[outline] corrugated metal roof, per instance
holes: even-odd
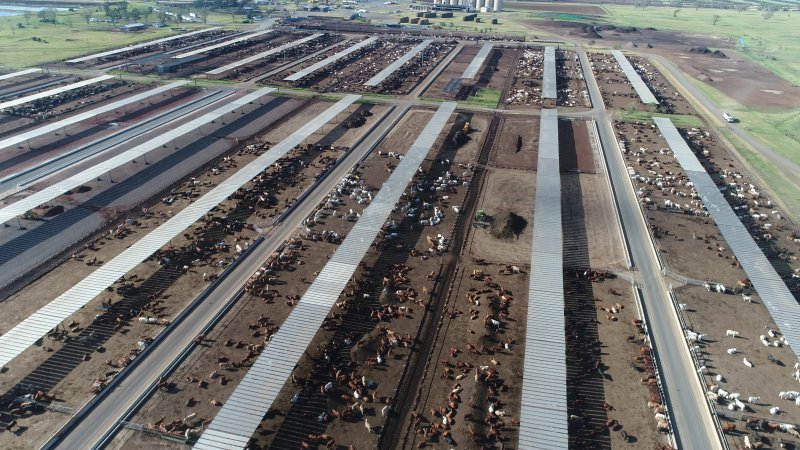
[[[550,46],[545,47],[543,77],[542,94],[542,98],[557,99],[557,88],[556,65],[555,48]]]
[[[409,149],[371,203],[364,211],[355,225],[261,354],[195,445],[195,449],[221,449],[228,443],[235,443],[238,449],[244,447],[282,389],[331,308],[345,287],[412,178],[438,137],[457,104],[453,102],[446,102],[441,104],[437,111]],[[240,404],[243,398],[248,398],[253,408]],[[242,424],[235,432],[229,425],[233,423]]]
[[[401,66],[409,61],[426,47],[434,41],[432,40],[426,40],[413,48],[407,53],[374,76],[365,83],[364,86],[374,87],[382,82],[390,75],[401,67]]]
[[[6,74],[0,75],[0,80],[4,80],[25,75],[33,73],[41,72],[43,70],[40,68],[31,68],[20,71]]]
[[[642,102],[646,104],[658,104],[658,101],[622,52],[618,50],[613,50],[612,53],[630,82],[639,96]]]
[[[485,43],[481,48],[469,65],[465,70],[461,78],[472,79],[476,76],[479,70],[490,53],[493,47],[493,43]]]
[[[177,39],[185,38],[194,35],[214,30],[220,29],[220,27],[214,27],[210,28],[207,28],[200,30],[159,39],[138,44],[119,48],[112,50],[73,59],[67,60],[66,63],[78,63],[115,54],[124,52],[144,47]]]
[[[528,311],[525,344],[524,373],[520,409],[519,448],[530,449],[568,449],[566,382],[566,358],[563,277],[563,235],[562,230],[560,173],[558,169],[558,123],[556,110],[544,109],[541,114],[539,150],[531,259],[531,268],[529,276]],[[543,173],[540,168],[555,164],[555,172]]]
[[[63,86],[62,86],[15,99],[0,103],[0,112],[4,109],[16,106],[39,99],[48,97],[72,90],[103,81],[114,78],[112,75],[104,75]]]
[[[172,57],[175,59],[182,59],[191,56],[203,53],[206,53],[213,50],[251,39],[266,34],[270,33],[274,30],[264,30],[252,33],[229,40],[183,53]]]
[[[50,124],[45,125],[23,133],[17,134],[6,139],[0,140],[0,149],[16,145],[30,139],[62,129],[62,128],[91,118],[104,113],[116,110],[125,106],[180,86],[185,85],[189,81],[178,81],[143,92],[123,99],[67,118]]]
[[[800,343],[800,307],[791,292],[731,208],[716,185],[670,120],[666,118],[654,117],[655,122],[681,165],[692,182],[727,243],[736,256],[777,326],[790,344],[797,360],[800,360],[800,353],[796,343]]]
[[[316,33],[311,35],[285,44],[280,46],[257,54],[212,70],[205,73],[210,74],[214,74],[212,75],[220,74],[232,69],[281,52],[285,50],[321,37],[324,34]]]
[[[296,81],[330,64],[356,51],[377,41],[377,37],[374,36],[357,43],[350,47],[318,62],[296,73],[284,78],[284,81]]]
[[[71,288],[38,311],[27,318],[0,337],[0,367],[4,366],[28,347],[98,295],[114,282],[197,221],[210,210],[231,195],[240,187],[281,158],[358,99],[360,95],[348,95],[265,153],[232,175],[224,182],[179,212],[173,217],[87,276]]]
[[[163,134],[136,146],[131,149],[113,157],[97,163],[91,167],[64,180],[58,182],[0,209],[0,223],[4,223],[23,213],[57,197],[68,191],[85,183],[90,182],[112,170],[163,145],[212,121],[275,90],[274,88],[263,88],[257,91],[234,100],[224,106],[190,121],[172,130],[165,131]]]

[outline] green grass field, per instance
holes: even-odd
[[[502,91],[498,89],[492,89],[485,88],[481,89],[478,89],[475,95],[470,95],[463,103],[484,107],[489,108],[496,108],[501,96]]]
[[[608,14],[605,19],[617,25],[634,26],[640,28],[652,27],[662,30],[672,30],[693,33],[701,32],[737,42],[739,37],[744,37],[746,48],[741,51],[752,59],[760,63],[778,75],[796,85],[800,85],[800,17],[800,12],[777,12],[769,19],[764,19],[761,11],[749,11],[738,12],[730,10],[708,9],[682,9],[673,17],[676,8],[666,7],[656,7],[638,8],[627,6],[616,6],[604,5]],[[720,16],[717,24],[713,25],[714,15]]]
[[[35,13],[28,19],[22,16],[9,16],[0,18],[0,66],[15,68],[28,67],[98,52],[109,49],[168,36],[175,34],[169,27],[178,27],[185,29],[196,29],[218,23],[228,27],[241,25],[242,16],[238,16],[237,24],[233,24],[231,16],[211,12],[208,17],[208,25],[192,23],[171,24],[164,28],[151,28],[141,32],[125,33],[117,31],[122,24],[113,25],[106,23],[87,23],[83,11],[90,11],[93,17],[106,18],[101,8],[89,8],[72,11],[59,11],[56,24],[42,23]],[[130,3],[140,8],[145,8],[144,4]],[[148,18],[152,22],[158,18],[154,14]],[[21,29],[17,24],[23,25]]]
[[[704,122],[699,117],[691,115],[664,114],[641,111],[623,109],[616,111],[616,117],[625,122],[634,122],[638,121],[643,122],[652,122],[652,117],[662,117],[669,118],[677,127],[690,128],[700,128],[705,126]]]

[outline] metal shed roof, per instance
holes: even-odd
[[[270,33],[274,30],[264,30],[252,33],[229,40],[183,53],[173,56],[173,59],[180,59],[199,54],[204,53],[240,42],[244,41],[266,34]]]
[[[40,338],[98,295],[141,262],[168,243],[173,238],[193,224],[214,207],[224,200],[259,173],[281,158],[358,99],[360,95],[348,95],[282,141],[235,173],[226,180],[179,212],[173,217],[87,276],[71,288],[38,311],[27,318],[0,337],[0,368],[5,365]],[[263,89],[251,95],[262,95]]]
[[[223,73],[235,68],[252,62],[281,52],[285,50],[321,37],[324,34],[316,33],[311,35],[285,44],[280,46],[257,54],[212,70],[205,73],[214,75]]]
[[[681,165],[692,182],[727,243],[736,256],[777,326],[790,344],[797,360],[800,361],[799,345],[795,347],[796,343],[800,343],[800,306],[784,282],[733,211],[714,182],[705,170],[669,118],[654,117],[655,122]]]
[[[0,209],[0,223],[3,223],[64,193],[80,185],[94,180],[100,176],[181,136],[193,131],[201,126],[230,112],[275,90],[274,88],[263,88],[259,90],[232,101],[226,105],[203,115],[172,130],[167,131],[160,135],[111,158],[101,161],[89,168],[68,178],[47,187]]]
[[[403,65],[409,61],[415,56],[421,52],[434,41],[432,40],[426,40],[413,48],[400,58],[391,64],[367,81],[364,85],[372,87],[376,86],[385,80],[389,76]]]
[[[88,111],[77,114],[56,122],[42,126],[26,132],[14,135],[6,139],[0,140],[0,149],[19,144],[27,140],[62,129],[62,128],[123,107],[129,104],[135,103],[144,99],[186,84],[189,81],[177,81],[167,85],[161,86],[123,99]]]
[[[550,46],[545,47],[543,76],[542,93],[542,97],[545,98],[553,99],[557,98],[557,88],[556,65],[555,48]]]
[[[369,45],[378,40],[379,39],[374,36],[361,41],[348,48],[322,60],[296,73],[284,78],[284,81],[296,81],[352,53],[364,47]]]
[[[566,358],[563,277],[563,235],[562,230],[560,172],[545,174],[537,170],[537,179],[528,299],[528,312],[525,343],[524,374],[521,401],[519,448],[532,449],[568,449],[566,382]],[[544,109],[541,114],[539,152],[539,168],[545,166],[546,160],[558,167],[558,126],[556,110]]]
[[[469,65],[465,70],[461,78],[472,79],[476,76],[479,70],[490,53],[493,47],[493,43],[485,43],[481,48]]]
[[[114,78],[111,74],[101,76],[67,85],[58,87],[19,98],[0,103],[0,112],[4,109],[20,105],[29,102],[43,98],[48,97],[96,83]]]
[[[642,102],[646,104],[658,104],[658,101],[622,52],[618,50],[614,50],[612,53],[630,82],[639,96]]]
[[[245,446],[289,378],[293,369],[306,350],[323,321],[361,261],[420,165],[425,158],[456,106],[455,102],[444,102],[439,108],[371,203],[364,211],[355,225],[261,354],[195,445],[194,449],[219,449]],[[241,404],[244,398],[249,399],[249,405]]]
[[[6,74],[0,75],[0,80],[4,80],[25,75],[33,73],[41,72],[43,70],[40,68],[31,68],[20,71]]]
[[[220,29],[220,27],[213,27],[200,30],[159,39],[138,44],[119,48],[112,50],[73,59],[67,60],[66,63],[78,63],[111,55],[128,51],[153,45],[199,34],[214,30]]]

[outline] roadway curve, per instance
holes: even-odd
[[[578,48],[590,97],[596,114],[603,156],[606,161],[618,204],[625,240],[629,248],[633,265],[638,269],[644,300],[644,312],[652,337],[656,359],[660,370],[676,442],[679,448],[704,450],[721,449],[721,443],[707,403],[701,387],[680,325],[665,284],[647,227],[628,176],[625,164],[618,146],[610,118],[606,111],[598,85],[590,68],[590,63],[583,48]]]
[[[721,122],[748,145],[782,172],[795,186],[800,187],[800,164],[776,152],[748,133],[744,129],[740,124],[736,123]],[[686,74],[676,67],[673,63],[663,56],[647,55],[657,61],[692,98],[716,118],[722,117],[723,110],[719,108],[689,80]]]
[[[332,171],[277,227],[269,231],[263,243],[239,263],[238,267],[222,281],[213,293],[172,330],[168,336],[156,347],[112,390],[104,393],[105,398],[54,442],[50,440],[43,448],[59,448],[63,449],[92,448],[100,444],[109,430],[114,430],[140,398],[146,395],[151,386],[203,329],[206,325],[245,284],[247,280],[282,243],[290,238],[302,222],[358,161],[369,153],[406,112],[406,108],[398,107],[388,113],[359,145],[340,163]]]

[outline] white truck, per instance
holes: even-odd
[[[731,114],[727,112],[725,112],[723,113],[723,117],[727,122],[732,123],[733,123],[736,121],[735,117]]]

